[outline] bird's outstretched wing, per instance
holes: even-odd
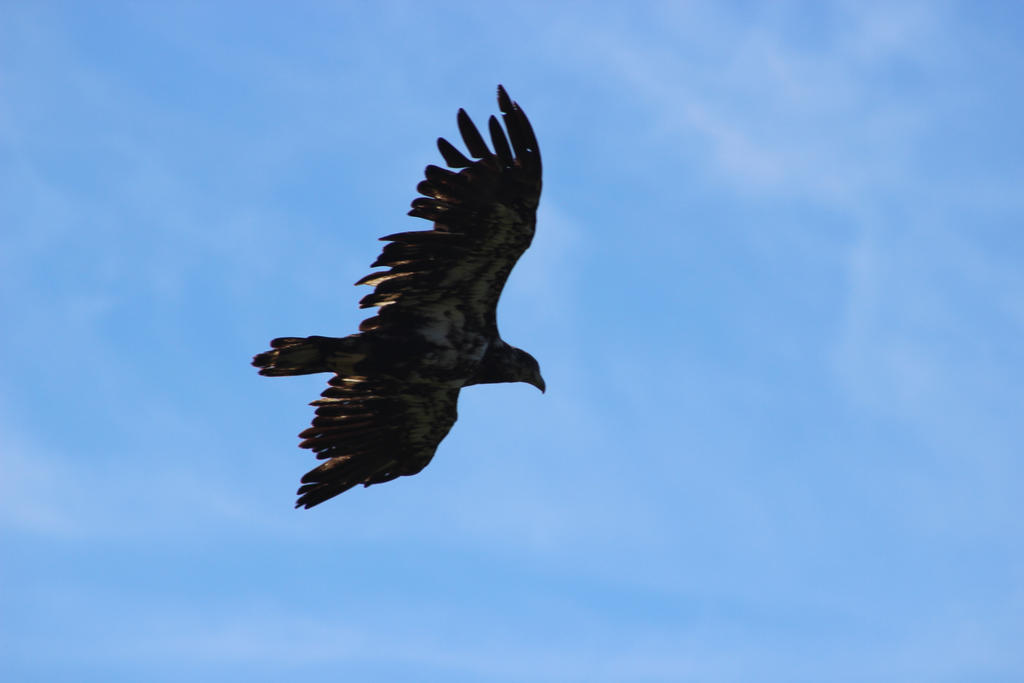
[[[541,187],[542,166],[538,146],[530,121],[500,85],[497,96],[504,126],[492,115],[488,126],[494,151],[490,149],[464,109],[458,112],[458,126],[472,161],[442,137],[437,145],[448,166],[457,171],[427,165],[426,178],[416,188],[423,196],[414,199],[410,215],[434,221],[433,230],[397,233],[380,239],[390,242],[371,266],[389,269],[372,273],[355,283],[375,286],[375,291],[361,299],[361,307],[381,306],[381,311],[361,324],[360,330],[406,326],[412,321],[436,318],[459,321],[468,329],[497,335],[495,311],[504,284],[515,263],[532,241]]]
[[[359,484],[370,485],[417,473],[429,463],[438,445],[456,421],[458,389],[424,384],[389,386],[369,380],[353,381],[334,376],[320,399],[311,404],[317,407],[312,426],[300,434],[301,447],[313,450],[317,458],[327,461],[303,476],[296,507],[310,508]]]

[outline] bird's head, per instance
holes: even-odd
[[[546,385],[541,373],[538,361],[530,354],[520,349],[516,348],[514,349],[517,374],[516,380],[530,384],[541,390],[543,394],[546,390]]]

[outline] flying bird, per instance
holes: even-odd
[[[442,137],[436,144],[449,170],[428,164],[409,215],[433,221],[433,229],[398,233],[379,238],[388,243],[370,268],[385,267],[355,282],[375,289],[360,301],[360,308],[378,307],[376,314],[360,323],[359,332],[342,338],[318,336],[277,338],[270,342],[271,349],[255,356],[252,362],[265,377],[332,372],[328,387],[312,405],[316,408],[311,427],[300,433],[300,447],[311,449],[323,463],[302,476],[296,506],[308,509],[359,484],[369,486],[422,471],[457,418],[457,398],[462,387],[484,383],[525,382],[545,391],[538,363],[530,354],[503,341],[497,328],[496,307],[508,275],[533,238],[541,186],[541,160],[535,135],[524,112],[499,85],[497,96],[502,121],[491,115],[488,124],[493,152],[463,108],[458,111],[457,121],[469,158]]]

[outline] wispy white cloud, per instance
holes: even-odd
[[[957,423],[952,414],[984,422],[1001,417],[986,412],[1004,400],[1012,400],[1015,353],[1012,340],[1024,333],[1020,317],[1014,313],[1014,302],[1024,295],[1024,278],[1001,262],[1005,259],[974,242],[968,234],[938,223],[908,227],[896,233],[877,224],[867,224],[850,250],[848,269],[848,296],[836,349],[837,368],[845,384],[861,404],[894,410],[899,415],[920,419],[933,428],[946,431]],[[981,330],[1000,330],[994,336]],[[968,305],[968,301],[981,301],[985,304]]]
[[[929,107],[918,89],[880,91],[878,70],[890,62],[904,64],[910,74],[931,68],[946,20],[943,6],[904,4],[900,8],[827,5],[820,12],[832,16],[830,31],[814,44],[801,46],[788,39],[804,19],[800,5],[774,5],[751,11],[765,15],[756,22],[723,23],[722,8],[698,3],[684,7],[668,6],[655,14],[662,23],[659,32],[646,41],[594,19],[582,26],[602,48],[602,60],[614,75],[615,86],[641,98],[653,116],[653,131],[673,144],[694,163],[694,150],[706,145],[718,182],[740,193],[781,193],[813,200],[848,205],[863,200],[867,191],[914,181],[910,155],[920,138]]]
[[[16,442],[9,430],[4,430],[0,437],[5,445],[0,455],[0,527],[48,536],[67,537],[75,534],[81,530],[80,522],[70,509],[64,507],[65,498],[57,498],[54,494],[67,492],[59,490],[61,481],[66,481],[66,473],[56,466],[44,460],[39,453],[34,457],[22,445]]]
[[[769,672],[774,680],[811,679],[827,668],[836,680],[897,681],[962,675],[1010,675],[1021,665],[1011,646],[970,611],[958,611],[930,624],[925,614],[910,629],[896,633],[879,613],[851,623],[848,615],[834,615],[841,627],[806,638],[776,624],[787,615],[765,612],[756,605],[737,606],[734,616],[687,621],[697,613],[674,615],[671,625],[625,617],[616,623],[605,618],[596,606],[577,602],[571,597],[523,597],[512,611],[543,618],[526,631],[515,627],[504,613],[500,618],[479,614],[490,602],[479,606],[422,599],[395,605],[386,597],[352,595],[307,605],[286,605],[259,597],[242,603],[221,600],[198,603],[154,599],[125,603],[122,595],[86,595],[66,586],[55,586],[39,597],[37,608],[46,614],[58,603],[84,615],[102,612],[117,616],[106,628],[68,633],[66,625],[55,632],[66,638],[61,660],[97,671],[172,666],[196,676],[225,665],[240,675],[341,667],[379,681],[381,672],[410,669],[459,679],[563,681],[675,680],[742,681]],[[29,651],[45,650],[44,633],[18,634],[15,642]],[[871,637],[850,641],[849,635],[863,628],[872,631]],[[1009,607],[996,620],[1013,619]],[[318,581],[321,586],[334,588],[332,581]],[[939,650],[948,654],[941,658],[930,656]]]
[[[988,394],[1008,397],[1012,390],[1005,373],[1013,355],[999,340],[989,343],[966,332],[971,325],[1005,327],[1006,340],[1021,333],[1018,302],[1022,284],[997,252],[979,242],[972,226],[955,221],[980,210],[1013,214],[1017,196],[1003,176],[972,167],[957,173],[957,156],[931,162],[954,110],[945,91],[964,77],[955,67],[955,50],[949,46],[958,19],[955,5],[912,2],[899,4],[839,3],[818,8],[826,20],[820,36],[810,37],[799,31],[806,7],[790,3],[752,10],[758,21],[728,22],[728,11],[702,3],[654,11],[664,22],[646,42],[593,16],[582,28],[603,48],[600,59],[612,72],[615,85],[640,98],[652,128],[640,134],[679,146],[674,154],[700,165],[700,149],[707,152],[716,187],[759,200],[807,202],[842,216],[842,233],[823,243],[811,235],[835,226],[774,227],[772,239],[788,232],[794,245],[815,243],[818,261],[846,263],[846,288],[833,351],[840,383],[860,407],[874,406],[915,421],[923,431],[949,432],[948,410],[977,412]],[[1002,312],[970,310],[968,300],[996,301]],[[935,172],[934,163],[944,164],[956,183]],[[767,239],[751,226],[751,241]]]

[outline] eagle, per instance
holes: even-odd
[[[368,486],[419,473],[431,460],[437,448],[457,419],[457,400],[462,387],[483,383],[524,382],[546,391],[537,360],[528,353],[503,341],[497,328],[496,307],[509,273],[533,239],[542,181],[541,157],[533,128],[522,109],[499,84],[496,94],[502,121],[491,115],[488,125],[493,152],[463,108],[458,111],[457,124],[469,156],[441,137],[436,143],[448,169],[428,164],[408,215],[433,221],[433,229],[396,233],[379,238],[387,243],[371,268],[384,267],[355,282],[375,289],[360,300],[360,308],[378,307],[376,314],[360,323],[359,332],[342,338],[320,336],[275,338],[270,349],[253,357],[261,375],[274,377],[332,372],[327,389],[311,405],[316,408],[312,426],[300,433],[300,447],[310,449],[323,463],[302,476],[296,506],[308,509],[360,484]]]

